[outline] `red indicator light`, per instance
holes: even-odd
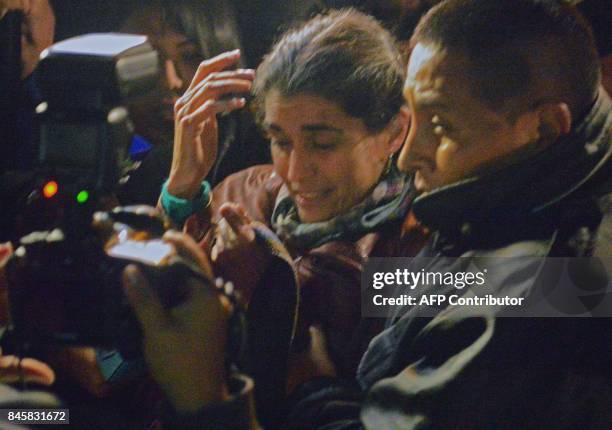
[[[58,190],[58,186],[57,182],[53,181],[49,181],[44,185],[43,190],[43,194],[47,199],[51,198],[57,194]]]

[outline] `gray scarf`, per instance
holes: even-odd
[[[363,201],[344,213],[326,221],[311,223],[304,223],[300,221],[295,203],[290,196],[287,187],[283,185],[277,197],[272,217],[272,227],[280,238],[284,242],[302,249],[317,247],[331,241],[344,239],[349,240],[360,236],[372,231],[387,222],[404,218],[410,205],[411,182],[407,176],[399,171],[393,162],[389,172],[385,174],[367,197]]]

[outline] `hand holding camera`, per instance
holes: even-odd
[[[163,389],[175,409],[179,412],[193,412],[208,404],[222,402],[227,396],[225,360],[227,340],[227,328],[231,305],[225,298],[198,280],[192,278],[186,282],[193,292],[187,301],[171,309],[165,309],[151,284],[139,269],[133,265],[128,265],[123,273],[123,283],[126,294],[140,322],[144,333],[143,342],[143,351],[150,370]],[[185,256],[195,262],[206,260],[205,256],[189,236],[175,232],[168,232],[165,237],[172,244]]]
[[[14,240],[15,252],[11,253],[6,274],[12,326],[10,334],[2,339],[7,349],[28,345],[90,346],[117,349],[125,359],[144,355],[152,373],[177,411],[193,411],[207,404],[222,401],[227,394],[226,382],[230,368],[238,362],[245,348],[245,329],[243,316],[231,292],[231,287],[220,280],[214,281],[210,263],[192,240],[176,232],[167,232],[171,224],[153,208],[141,206],[104,211],[104,202],[112,193],[126,166],[126,155],[131,136],[130,119],[123,104],[126,98],[138,96],[150,88],[158,71],[156,54],[144,37],[123,35],[89,35],[62,42],[50,48],[41,62],[41,84],[46,100],[37,111],[41,116],[40,169],[36,173],[37,187],[27,199],[28,208],[36,209],[38,203],[49,214],[19,240]],[[212,143],[216,151],[216,113],[240,107],[242,102],[217,100],[221,95],[249,90],[253,71],[221,72],[240,58],[236,52],[211,60],[193,83],[182,113],[186,115],[203,115],[194,127],[186,120],[184,145],[196,143],[196,153]],[[27,371],[28,365],[41,382],[51,382],[53,373],[44,363],[21,361]],[[197,161],[207,174],[206,159],[189,159],[193,153],[178,145],[184,161]],[[10,356],[0,360],[0,371],[13,369]],[[67,70],[80,70],[69,82],[65,77]],[[91,53],[83,46],[96,46]],[[46,191],[49,184],[54,185],[52,193]]]

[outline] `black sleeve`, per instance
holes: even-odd
[[[292,394],[288,403],[288,412],[286,424],[283,428],[295,430],[307,429],[342,430],[362,429],[363,427],[359,419],[360,410],[364,394],[355,381],[345,381],[332,378],[319,378],[300,385]]]
[[[249,378],[244,376],[234,375],[230,381],[230,393],[233,393],[230,399],[220,404],[211,405],[203,408],[196,412],[191,414],[186,414],[172,413],[168,423],[168,428],[174,430],[254,430],[259,428],[255,418],[255,414],[253,406],[253,381]]]

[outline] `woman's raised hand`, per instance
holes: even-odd
[[[216,159],[218,142],[218,125],[216,115],[220,113],[228,113],[244,106],[247,102],[241,95],[249,92],[255,75],[253,69],[225,70],[237,62],[240,57],[240,51],[237,50],[221,54],[201,63],[189,87],[177,101],[174,108],[175,118],[174,151],[167,190],[173,195],[187,199],[193,199],[199,190],[201,182],[207,175],[213,166]]]

